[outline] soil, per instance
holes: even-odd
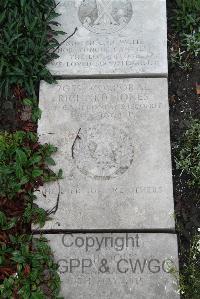
[[[8,131],[12,131],[16,130],[17,126],[16,111],[16,106],[14,102],[10,100],[8,100],[1,98],[0,101],[0,130],[4,131],[4,130]]]
[[[170,115],[171,142],[172,152],[173,171],[174,189],[174,196],[176,207],[176,211],[179,215],[181,209],[183,214],[184,212],[183,219],[187,216],[188,220],[195,225],[195,229],[200,228],[200,207],[197,206],[197,201],[199,198],[200,194],[199,190],[188,188],[186,182],[188,177],[184,174],[182,174],[175,168],[175,161],[179,147],[179,144],[184,133],[191,123],[191,118],[200,119],[200,97],[197,93],[196,86],[200,79],[200,60],[197,59],[190,63],[192,68],[190,71],[184,71],[179,68],[169,67],[169,93]],[[199,220],[196,219],[199,214]],[[195,219],[194,218],[194,214],[196,214]],[[196,198],[196,204],[194,203]]]
[[[187,176],[176,169],[176,165],[175,161],[180,144],[182,136],[189,126],[191,122],[191,118],[200,119],[200,97],[198,87],[200,84],[200,57],[197,57],[190,60],[190,70],[185,70],[181,69],[180,66],[169,64],[169,94],[170,116],[171,145],[172,149],[173,180],[174,188],[174,194],[176,218],[176,230],[178,235],[180,267],[180,273],[186,263],[187,264],[188,251],[193,235],[197,233],[200,226],[200,190],[188,188],[187,181]],[[171,23],[170,18],[172,15],[175,2],[168,1],[168,55],[171,56],[173,49],[176,49],[180,44],[178,36],[174,32]]]

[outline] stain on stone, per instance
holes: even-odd
[[[81,139],[81,136],[80,138],[79,134],[81,130],[81,127],[78,131],[78,132],[72,146],[72,157],[74,160],[74,147],[77,140],[77,139]]]

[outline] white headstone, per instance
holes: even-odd
[[[177,240],[175,235],[171,234],[140,234],[126,233],[110,234],[88,234],[56,235],[45,235],[50,241],[51,248],[54,252],[55,258],[59,265],[59,270],[62,283],[62,288],[61,295],[67,299],[148,299],[180,299],[177,290],[177,282],[175,276],[171,273],[178,270]]]
[[[77,28],[77,32],[59,48],[57,52],[60,57],[52,62],[48,68],[56,75],[66,76],[113,75],[167,75],[168,70],[167,63],[167,39],[166,0],[66,0],[58,0],[59,4],[56,11],[62,15],[58,19],[62,26],[61,28],[69,35]],[[60,43],[66,39],[65,35],[59,38]]]
[[[170,149],[167,86],[167,79],[83,79],[79,80],[59,80],[56,85],[50,85],[46,83],[41,83],[40,94],[40,107],[43,112],[38,128],[41,142],[49,142],[59,147],[55,159],[57,164],[54,170],[63,169],[64,178],[57,183],[46,184],[38,193],[39,205],[49,210],[53,208],[58,200],[58,208],[52,220],[46,223],[44,229],[174,229],[174,211]]]

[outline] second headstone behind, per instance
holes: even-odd
[[[77,26],[77,32],[59,48],[57,53],[60,57],[52,62],[49,66],[54,75],[68,76],[117,75],[135,76],[146,75],[167,75],[167,33],[166,10],[166,0],[103,0],[60,0],[56,11],[62,15],[57,19],[61,23],[61,27],[69,36]],[[66,38],[62,36],[59,41],[61,42]]]

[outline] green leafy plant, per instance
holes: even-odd
[[[31,114],[31,119],[33,122],[37,122],[41,117],[42,112],[40,108],[38,107],[38,103],[37,99],[32,98],[34,99],[25,98],[24,100],[23,98],[23,104],[28,107],[30,108]]]
[[[176,7],[175,11],[176,15],[176,21],[177,21],[174,25],[175,28],[177,32],[185,31],[186,32],[191,32],[196,29],[198,29],[199,25],[200,17],[199,13],[200,9],[200,4],[199,0],[189,0],[191,1],[185,0],[176,0]]]
[[[43,299],[47,298],[54,299],[62,299],[59,297],[60,285],[60,279],[57,272],[58,266],[54,261],[54,259],[47,241],[44,237],[36,238],[26,235],[19,236],[10,236],[6,243],[1,243],[0,256],[0,269],[4,269],[8,277],[4,279],[3,283],[0,283],[0,297],[3,299],[13,298],[32,299]]]
[[[180,292],[183,296],[186,299],[199,299],[200,289],[200,236],[196,235],[193,239],[191,243],[191,245],[189,251],[185,252],[185,261],[186,261],[181,272],[181,274],[179,277]]]
[[[30,223],[32,222],[34,224],[39,224],[40,227],[43,227],[45,223],[49,218],[48,217],[48,213],[43,208],[39,208],[38,205],[34,203],[32,204],[29,202],[26,207],[23,214],[23,219],[25,223]],[[36,200],[36,197],[35,198]]]
[[[60,287],[60,280],[57,271],[57,265],[53,261],[53,257],[49,247],[44,239],[33,239],[31,235],[21,235],[16,234],[17,225],[22,224],[39,223],[40,227],[44,225],[49,216],[47,212],[43,209],[38,207],[34,202],[36,198],[33,192],[45,182],[56,180],[62,178],[62,172],[61,170],[56,174],[49,169],[49,165],[56,165],[51,155],[56,152],[57,148],[48,144],[41,145],[36,134],[29,132],[18,131],[14,133],[0,133],[0,140],[0,209],[3,203],[8,203],[8,207],[14,208],[18,215],[18,217],[8,216],[2,211],[0,211],[0,242],[1,246],[0,253],[0,298],[20,298],[24,299],[33,298],[59,298],[58,295]],[[17,208],[20,206],[19,199],[22,206],[18,212],[12,202],[17,204]],[[12,236],[13,229],[16,235]],[[9,236],[6,232],[10,232]]]
[[[55,163],[51,156],[52,154],[56,152],[57,148],[51,145],[47,144],[42,145],[38,143],[38,139],[36,134],[29,132],[18,131],[14,133],[6,133],[0,134],[0,197],[5,197],[10,199],[14,199],[18,194],[26,193],[29,191],[33,190],[34,186],[41,185],[45,182],[56,180],[62,177],[61,169],[57,175],[47,167],[49,165],[55,165]]]
[[[198,0],[176,0],[176,8],[174,11],[174,15],[172,19],[174,30],[179,34],[182,48],[184,49],[180,51],[184,50],[188,53],[191,53],[192,55],[197,56],[200,52],[200,1]]]
[[[40,145],[36,132],[37,122],[41,115],[41,111],[38,107],[38,89],[40,80],[45,80],[49,83],[55,82],[46,65],[58,56],[55,50],[60,46],[56,36],[66,34],[59,30],[59,24],[54,19],[60,15],[55,12],[56,0],[5,0],[0,2],[0,100],[13,100],[16,107],[19,131],[12,133],[0,132],[0,263],[0,298],[27,299],[59,298],[60,281],[57,271],[58,267],[54,261],[50,248],[45,239],[34,239],[31,234],[30,227],[31,223],[38,223],[42,227],[49,216],[50,212],[38,207],[35,202],[36,198],[34,191],[47,182],[62,178],[62,170],[56,174],[48,167],[55,164],[52,155],[56,152],[56,148],[48,144]]]
[[[178,65],[181,69],[186,70],[192,69],[191,68],[191,67],[190,63],[186,57],[185,58],[186,51],[181,51],[179,47],[178,51],[172,51],[171,53],[170,60],[173,66],[174,65]]]
[[[198,32],[193,32],[190,34],[186,34],[183,36],[182,43],[187,52],[192,53],[196,56],[198,56],[200,52],[200,31]]]
[[[0,212],[0,230],[9,230],[15,226],[17,222],[17,217],[14,217],[10,219],[9,220],[7,216],[6,218],[5,212],[4,214],[1,210]]]
[[[200,186],[200,121],[198,120],[193,120],[192,119],[190,128],[186,131],[184,135],[180,144],[180,150],[178,155],[176,161],[177,168],[181,170],[189,175],[188,184],[191,186],[199,188]]]
[[[0,79],[0,96],[7,97],[12,95],[14,86],[24,88],[29,96],[35,96],[39,80],[45,80],[51,84],[54,80],[46,66],[49,62],[58,57],[54,50],[59,46],[59,44],[56,38],[59,34],[66,34],[58,29],[59,24],[53,19],[59,15],[55,11],[56,4],[55,0],[47,0],[43,1],[39,0],[31,0],[27,1],[23,0],[5,0],[0,2]]]

